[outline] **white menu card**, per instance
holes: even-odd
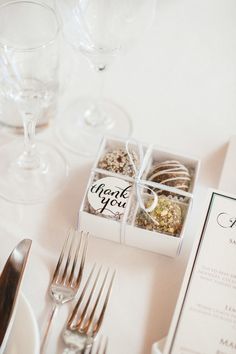
[[[208,205],[203,225],[191,255],[172,322],[163,354],[236,354],[236,197],[216,191],[211,191]]]

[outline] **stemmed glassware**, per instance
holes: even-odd
[[[58,74],[59,54],[58,37],[60,28],[58,19],[54,10],[42,1],[16,0],[5,3],[0,6],[0,93],[2,99],[11,100],[17,107],[23,122],[24,130],[24,146],[23,139],[19,138],[14,141],[0,147],[0,195],[10,201],[22,203],[32,203],[44,201],[59,190],[68,173],[66,161],[59,151],[51,145],[43,143],[35,143],[35,126],[38,120],[55,99],[58,92]]]
[[[100,87],[103,86],[104,71],[121,51],[130,47],[136,39],[142,35],[152,23],[155,15],[156,5],[156,0],[58,0],[58,7],[63,23],[63,30],[65,37],[69,43],[87,57],[91,65],[100,78],[101,82]],[[79,99],[69,107],[63,114],[64,119],[60,119],[58,130],[62,142],[72,151],[80,154],[89,156],[95,154],[102,135],[107,133],[123,137],[131,135],[132,125],[130,117],[122,108],[108,100],[104,99],[100,90],[95,97],[86,99]]]

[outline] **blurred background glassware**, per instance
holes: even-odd
[[[33,203],[45,201],[62,187],[68,172],[66,161],[59,151],[49,144],[35,142],[35,125],[41,118],[46,110],[54,101],[58,91],[58,81],[59,49],[58,36],[60,28],[58,19],[54,10],[41,1],[16,0],[4,3],[0,7],[0,66],[1,80],[0,93],[1,99],[11,102],[17,108],[16,113],[22,120],[24,128],[24,141],[20,138],[0,147],[0,173],[1,177],[0,184],[0,196],[10,201],[22,203]]]
[[[68,149],[78,154],[89,156],[93,156],[96,152],[102,136],[107,133],[118,136],[129,136],[132,131],[132,123],[128,114],[121,107],[102,97],[102,89],[104,82],[104,73],[107,68],[121,51],[128,49],[132,46],[136,39],[140,37],[151,25],[155,16],[156,6],[156,0],[58,0],[57,4],[63,25],[63,32],[66,39],[71,45],[87,57],[94,70],[97,74],[100,84],[97,92],[93,98],[79,99],[67,108],[63,114],[66,119],[60,119],[58,127],[58,132],[61,140]]]
[[[11,98],[0,94],[0,128],[9,133],[18,134],[24,134],[24,129],[21,117],[19,116],[17,103],[13,102]],[[54,120],[57,112],[58,95],[56,94],[51,100],[46,107],[43,108],[42,114],[36,125],[37,132],[43,131],[44,129],[49,127],[50,123]],[[55,0],[42,0],[42,2],[51,7],[55,9]],[[15,0],[0,0],[0,6],[5,3]],[[2,84],[3,78],[0,71],[0,85]],[[58,82],[56,85],[58,91]]]

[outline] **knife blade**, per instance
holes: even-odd
[[[22,280],[30,249],[32,242],[30,239],[24,239],[15,247],[9,256],[0,277],[0,354],[3,354],[4,349],[5,349],[10,332],[14,317],[15,307],[16,309],[17,298]]]

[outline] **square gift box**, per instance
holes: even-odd
[[[189,217],[199,169],[199,160],[194,158],[181,155],[153,146],[141,143],[134,140],[125,140],[112,137],[105,137],[102,142],[90,176],[86,192],[79,213],[79,228],[88,232],[93,236],[173,257],[179,254],[187,221]]]

